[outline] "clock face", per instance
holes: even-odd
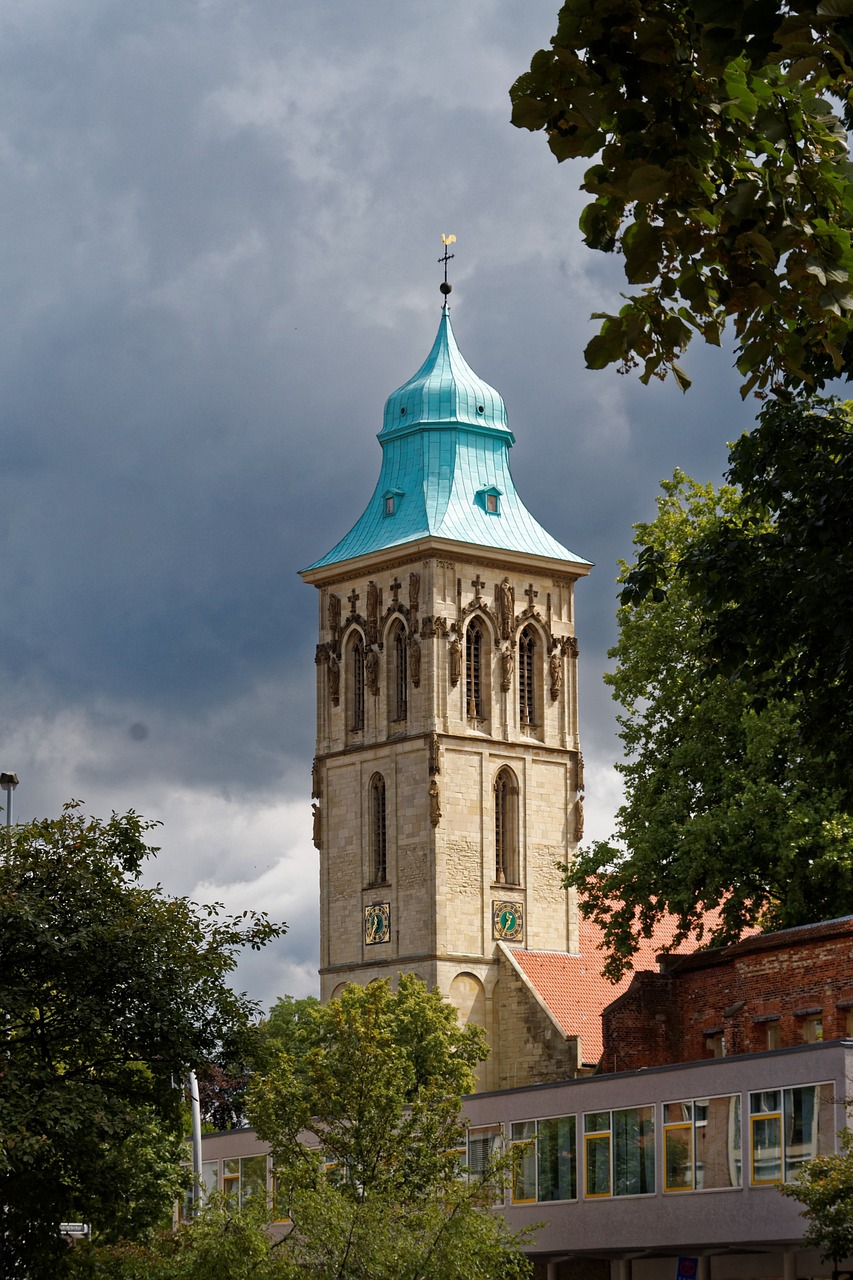
[[[390,903],[375,903],[364,907],[364,941],[366,945],[385,943],[390,942]]]
[[[521,941],[523,937],[523,903],[510,901],[493,901],[492,905],[493,913],[493,938],[509,941]]]

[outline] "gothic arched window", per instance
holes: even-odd
[[[466,704],[468,717],[481,719],[484,715],[483,698],[482,665],[484,644],[482,626],[474,619],[469,625],[466,632],[465,656],[466,662]]]
[[[351,712],[350,723],[352,732],[361,732],[364,728],[364,708],[365,678],[364,655],[364,641],[362,635],[358,634],[350,646],[349,659],[350,708]]]
[[[495,883],[520,883],[518,827],[518,784],[515,776],[509,768],[503,767],[497,772],[494,787],[495,823]]]
[[[535,662],[536,640],[534,629],[529,626],[524,628],[519,638],[518,684],[519,692],[520,722],[522,726],[535,724]]]
[[[398,624],[393,631],[392,648],[393,672],[392,704],[394,708],[393,720],[404,721],[407,717],[407,688],[408,684],[407,637],[405,629],[402,624]]]
[[[384,883],[387,879],[386,801],[385,794],[385,782],[383,776],[377,773],[371,777],[369,785],[369,810],[371,867],[372,881],[377,884]]]

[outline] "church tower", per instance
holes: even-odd
[[[462,1020],[484,1026],[493,1049],[480,1083],[486,1089],[515,1080],[506,1063],[526,1033],[500,989],[525,985],[514,952],[577,952],[577,920],[572,895],[562,887],[558,864],[570,860],[583,828],[583,774],[578,735],[574,585],[592,566],[553,539],[522,504],[509,470],[509,450],[514,442],[501,396],[470,369],[456,344],[446,300],[432,349],[418,372],[387,399],[381,433],[382,463],[376,488],[360,520],[334,548],[300,575],[319,589],[316,756],[313,771],[315,841],[321,857],[321,997],[328,1000],[346,984],[415,973],[450,998]]]

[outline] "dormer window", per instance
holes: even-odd
[[[502,491],[495,486],[490,486],[478,491],[475,496],[475,501],[478,506],[488,514],[493,515],[500,515],[500,502],[502,495]]]
[[[400,502],[404,496],[404,491],[396,489],[389,489],[384,492],[383,496],[384,515],[387,517],[393,517],[398,511]]]

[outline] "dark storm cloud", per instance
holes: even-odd
[[[216,894],[243,908],[263,899],[294,925],[288,939],[246,973],[262,998],[311,989],[316,958],[316,857],[311,847],[308,774],[313,745],[316,597],[295,572],[325,552],[359,516],[377,478],[383,401],[425,358],[438,322],[440,232],[455,232],[453,314],[458,340],[472,366],[503,393],[518,442],[511,455],[518,488],[538,520],[597,568],[578,591],[587,756],[599,768],[587,823],[605,830],[616,794],[607,770],[615,752],[612,712],[599,678],[614,631],[616,562],[630,553],[632,521],[651,515],[658,481],[679,465],[703,479],[719,478],[727,439],[747,424],[723,352],[688,360],[698,384],[689,395],[582,368],[591,312],[619,305],[620,268],[580,245],[578,170],[554,164],[542,139],[510,128],[507,88],[555,28],[557,0],[406,7],[388,0],[225,3],[215,0],[126,6],[95,0],[7,4],[0,19],[0,285],[6,322],[0,350],[0,678],[5,710],[1,765],[19,772],[18,817],[54,812],[73,793],[98,812],[129,806],[165,820],[156,872],[174,891]]]

